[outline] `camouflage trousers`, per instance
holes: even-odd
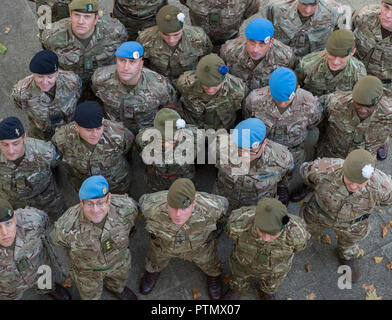
[[[82,299],[85,300],[98,300],[101,298],[103,287],[104,286],[110,291],[120,294],[124,290],[131,265],[131,256],[128,248],[126,251],[126,256],[108,270],[103,269],[103,271],[95,270],[81,270],[74,266],[71,266],[70,271],[70,275],[76,286]]]
[[[312,236],[311,240],[314,241],[320,237],[324,229],[333,229],[337,236],[338,236],[337,249],[340,258],[347,260],[357,258],[359,253],[359,244],[369,233],[371,228],[369,218],[353,224],[338,222],[331,218],[324,215],[318,210],[314,204],[313,197],[301,208],[300,215],[305,221],[307,230]]]
[[[299,169],[302,164],[305,160],[306,155],[305,154],[304,143],[301,143],[301,144],[295,147],[291,148],[289,148],[289,150],[293,156],[294,162],[294,169],[291,171],[293,172],[298,169]]]
[[[194,250],[185,252],[177,253],[172,250],[169,250],[160,246],[158,239],[154,240],[151,239],[148,253],[146,258],[145,269],[151,273],[160,272],[168,265],[171,258],[178,258],[195,263],[206,275],[213,277],[219,276],[222,272],[223,268],[221,261],[219,259],[216,246],[217,244],[215,238]]]
[[[269,267],[265,267],[260,264],[256,265],[248,264],[244,264],[239,261],[233,254],[230,258],[229,262],[230,264],[230,268],[229,285],[232,290],[239,292],[243,292],[247,290],[251,281],[248,279],[252,277],[260,279],[260,290],[268,294],[272,294],[276,293],[286,277],[291,268],[291,263],[288,263],[286,268],[282,270],[280,267],[279,271],[274,271],[274,269]]]

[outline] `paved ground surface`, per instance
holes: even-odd
[[[392,299],[392,271],[388,271],[386,266],[392,259],[392,230],[382,239],[380,224],[386,225],[392,218],[392,208],[383,208],[381,212],[375,211],[372,217],[372,232],[361,244],[365,254],[360,262],[362,276],[359,282],[353,285],[351,290],[339,290],[338,285],[338,279],[341,275],[337,273],[339,265],[336,253],[336,242],[335,235],[330,231],[326,231],[332,240],[332,244],[315,244],[296,256],[294,260],[294,266],[278,292],[281,299],[305,300],[308,295],[313,293],[316,299],[343,299],[358,300],[365,299],[366,290],[361,286],[373,284],[377,291],[377,295],[387,299]],[[19,116],[27,127],[26,117],[23,113],[13,107],[10,98],[11,89],[16,82],[29,74],[28,65],[31,58],[41,48],[37,37],[38,31],[33,3],[23,0],[2,0],[0,15],[0,42],[8,47],[7,53],[0,56],[0,117],[5,117],[13,115]],[[153,292],[147,296],[138,295],[140,299],[153,299],[186,300],[193,299],[192,289],[197,288],[202,294],[201,299],[208,299],[204,275],[193,264],[178,260],[172,260],[169,266],[163,272]],[[130,242],[133,260],[128,282],[128,286],[137,293],[140,278],[144,269],[144,258],[148,248],[147,235],[144,228],[144,220],[138,224],[136,235]],[[135,154],[133,158],[133,168],[134,188],[131,195],[137,200],[145,191],[145,186],[143,182],[140,158]],[[215,171],[212,166],[206,166],[197,178],[199,190],[211,192],[214,179]],[[233,245],[232,241],[224,235],[219,240],[218,250],[220,257],[224,263],[224,274],[228,274],[228,261]],[[78,201],[76,195],[70,188],[63,174],[60,184],[70,207]],[[242,299],[257,299],[257,290],[258,282],[254,279],[249,289]],[[390,158],[384,162],[377,163],[377,167],[391,175],[392,169]],[[57,252],[63,270],[67,270],[69,262],[60,248]],[[24,299],[50,299],[45,296],[37,296],[33,290],[29,290],[24,294]],[[349,4],[354,8],[366,3],[376,1],[353,0],[340,2],[345,4]],[[111,10],[112,0],[100,0],[104,6],[104,11],[107,15]],[[289,208],[291,213],[298,214],[299,210],[299,204],[290,203]],[[74,285],[71,289],[74,299],[80,298]],[[115,299],[105,290],[101,299]],[[382,262],[377,264],[373,261],[373,257],[383,257]],[[7,26],[12,30],[7,34],[3,33]],[[305,270],[305,265],[310,265],[310,273]],[[174,3],[178,1],[168,1]]]

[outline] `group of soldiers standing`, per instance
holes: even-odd
[[[370,216],[376,206],[392,205],[392,178],[375,168],[377,160],[386,160],[388,151],[387,144],[392,128],[392,0],[361,7],[348,18],[336,2],[323,0],[284,0],[262,3],[258,0],[228,0],[224,1],[180,0],[188,8],[192,25],[187,25],[181,9],[162,0],[146,1],[115,0],[112,17],[100,16],[98,0],[36,0],[37,7],[46,4],[52,8],[52,25],[39,33],[43,49],[30,60],[31,75],[19,81],[12,91],[13,104],[26,112],[29,125],[28,134],[17,116],[0,120],[0,270],[0,299],[20,299],[26,289],[36,285],[38,267],[48,259],[45,251],[53,245],[66,249],[71,265],[69,273],[83,299],[100,299],[104,287],[120,299],[135,300],[138,296],[125,284],[131,272],[130,238],[141,213],[146,221],[149,246],[139,292],[148,295],[172,257],[194,262],[206,275],[210,299],[239,299],[252,277],[260,278],[260,298],[276,299],[278,290],[291,268],[294,255],[318,239],[324,229],[331,228],[338,234],[338,255],[340,263],[351,267],[354,281],[359,279],[359,244],[370,231]],[[212,194],[196,190],[193,180],[198,171],[194,161],[197,153],[206,152],[215,158],[217,175]],[[138,201],[132,200],[131,159],[133,150],[151,157],[161,154],[162,161],[144,164],[147,191]],[[224,294],[221,274],[223,269],[217,253],[217,242],[223,230],[235,243],[230,260],[229,290]],[[68,181],[79,196],[79,203],[68,209],[57,182],[57,168],[61,162],[66,165]],[[36,289],[57,299],[72,299],[66,288],[54,282],[51,291]],[[287,204],[302,199],[310,192],[314,192],[298,214],[288,213]],[[185,152],[194,149],[192,161],[183,164],[169,159],[169,154]],[[313,151],[306,151],[305,144],[310,130],[319,130],[319,138]],[[289,191],[294,171],[299,171],[303,184]],[[242,21],[257,13],[263,15],[247,23],[244,35],[238,34]],[[353,31],[338,26],[350,18]],[[212,138],[200,134],[201,129],[217,132]],[[148,148],[152,142],[158,143],[152,154]],[[47,234],[49,222],[55,223],[52,232]],[[241,163],[234,161],[240,155]]]

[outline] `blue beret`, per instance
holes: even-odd
[[[18,139],[25,133],[23,125],[19,119],[15,117],[9,117],[4,119],[4,120],[0,122],[0,140],[7,140]]]
[[[104,197],[109,191],[109,186],[107,181],[104,177],[100,175],[95,175],[97,176],[92,176],[86,179],[83,183],[79,191],[79,198],[82,200],[98,198]]]
[[[232,134],[232,138],[235,144],[242,148],[256,148],[264,141],[266,133],[266,127],[264,123],[260,119],[256,118],[249,118],[239,123],[234,129]]]
[[[246,38],[250,39],[251,40],[262,41],[266,43],[269,43],[274,34],[274,29],[273,25],[269,20],[262,18],[257,18],[253,20],[246,26],[245,33]]]
[[[103,112],[102,108],[98,102],[94,101],[86,101],[76,106],[74,120],[80,127],[87,128],[91,129],[101,127],[103,124]]]
[[[133,59],[137,59],[143,56],[144,52],[143,46],[139,43],[135,41],[130,41],[122,44],[120,46],[116,51],[115,54],[116,57],[119,57]]]
[[[56,72],[58,70],[59,64],[58,56],[53,51],[47,50],[43,50],[39,52],[31,59],[29,67],[30,67],[30,71],[33,73],[44,75],[52,74]]]
[[[280,67],[275,70],[270,76],[269,81],[269,85],[271,94],[274,100],[281,102],[289,100],[294,96],[297,86],[297,78],[294,72],[290,69],[284,67]]]

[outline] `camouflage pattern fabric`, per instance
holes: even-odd
[[[277,185],[288,186],[291,173],[294,168],[294,162],[293,157],[286,147],[267,139],[265,140],[261,156],[249,163],[247,167],[244,164],[246,160],[242,160],[242,157],[238,155],[238,148],[231,139],[228,134],[222,134],[217,136],[216,141],[210,144],[209,149],[209,155],[216,155],[216,166],[218,170],[218,175],[214,186],[213,193],[224,196],[229,200],[230,206],[230,210],[237,209],[244,206],[256,205],[258,201],[263,197],[268,197],[275,198],[277,193]],[[246,169],[241,171],[241,165]]]
[[[126,27],[128,35],[128,41],[133,41],[138,37],[138,33],[143,30],[154,26],[156,21],[155,20],[156,15],[160,8],[168,4],[167,0],[116,0],[114,5],[113,12],[113,17],[119,19],[122,24]]]
[[[189,261],[193,261],[203,272],[209,276],[215,277],[220,275],[222,271],[222,265],[218,257],[216,247],[216,241],[213,237],[213,231],[216,230],[216,222],[227,213],[228,201],[223,197],[202,192],[196,192],[196,203],[191,216],[187,222],[181,227],[173,223],[169,216],[167,204],[167,197],[168,191],[161,191],[155,193],[143,195],[139,200],[142,213],[146,220],[146,229],[150,236],[149,243],[149,251],[146,258],[145,268],[149,272],[159,272],[167,266],[171,258],[180,258]]]
[[[160,107],[170,104],[177,104],[177,96],[175,90],[167,78],[147,68],[143,68],[137,85],[131,89],[126,88],[121,82],[118,76],[115,65],[97,69],[92,78],[92,87],[94,94],[103,101],[103,105],[105,116],[111,120],[121,121],[135,136],[141,128],[149,127],[153,126],[153,120]]]
[[[14,211],[16,218],[16,235],[14,248],[0,246],[0,268],[1,272],[0,283],[0,300],[10,300],[21,299],[25,290],[33,287],[39,294],[43,292],[37,288],[38,272],[38,268],[43,264],[49,265],[42,240],[46,229],[49,224],[49,219],[46,213],[33,207],[27,207],[23,209],[18,209]]]
[[[303,89],[310,91],[314,95],[319,96],[338,91],[347,91],[352,90],[356,82],[362,77],[366,76],[367,74],[364,64],[354,57],[350,57],[345,68],[339,72],[336,76],[333,75],[328,66],[327,59],[327,54],[326,50],[310,53],[303,58],[297,66],[296,71],[299,83]]]
[[[68,6],[71,2],[73,0],[28,0],[36,3],[36,7],[37,13],[38,15],[38,10],[40,6],[45,5],[49,6],[51,8],[52,12],[52,23],[61,20],[61,19],[69,17],[69,10]]]
[[[187,71],[178,79],[177,88],[181,96],[180,101],[182,105],[184,116],[186,122],[196,126],[200,129],[212,129],[216,130],[222,128],[228,130],[234,127],[236,119],[236,112],[241,109],[242,102],[246,95],[247,89],[245,83],[240,79],[230,74],[226,74],[222,87],[215,95],[211,96],[205,93],[199,81],[197,80],[195,71]]]
[[[45,49],[54,51],[58,55],[60,68],[68,71],[72,71],[80,76],[84,84],[89,82],[94,71],[99,67],[110,65],[114,63],[115,59],[114,54],[118,47],[127,40],[127,33],[124,26],[118,20],[107,17],[99,17],[95,30],[87,47],[84,46],[73,33],[70,20],[69,18],[63,19],[53,24],[51,28],[43,31],[40,38],[42,44]]]
[[[220,55],[230,69],[230,73],[244,80],[247,85],[251,90],[263,87],[268,85],[270,74],[279,67],[285,67],[293,69],[294,65],[295,57],[291,48],[287,46],[275,39],[271,47],[264,58],[259,61],[254,61],[249,55],[246,49],[246,38],[243,36],[232,40],[228,40],[221,48]]]
[[[169,47],[160,34],[157,26],[152,27],[142,31],[136,41],[142,44],[144,49],[144,53],[145,65],[155,71],[167,77],[171,80],[175,80],[184,72],[196,69],[197,63],[200,58],[212,52],[212,43],[204,31],[199,27],[190,26],[184,25],[183,30],[183,34],[178,44],[175,48]]]
[[[72,72],[59,70],[59,73],[56,79],[55,90],[55,96],[53,99],[46,93],[41,90],[36,84],[32,75],[21,80],[13,87],[12,97],[14,101],[14,106],[27,111],[27,116],[29,123],[29,136],[34,138],[49,141],[53,135],[56,128],[73,121],[75,109],[78,101],[81,95],[82,85],[80,78]]]
[[[320,103],[317,98],[307,91],[302,89],[297,89],[295,97],[291,104],[290,104],[282,115],[274,102],[268,86],[260,89],[253,90],[246,99],[243,109],[243,115],[244,119],[251,118],[258,118],[262,120],[266,126],[267,130],[267,137],[271,140],[287,147],[292,154],[294,158],[295,167],[299,167],[305,159],[305,154],[303,145],[308,133],[308,130],[318,125],[320,122],[322,114],[322,108]]]
[[[359,252],[359,242],[366,237],[370,230],[370,225],[369,218],[358,222],[354,221],[366,214],[371,214],[376,206],[388,206],[392,204],[392,180],[390,176],[376,169],[366,186],[354,193],[350,193],[347,189],[343,181],[343,164],[344,160],[335,158],[324,158],[303,164],[300,171],[303,181],[308,185],[314,187],[314,192],[309,201],[302,206],[301,211],[301,215],[304,219],[307,225],[308,231],[311,233],[313,241],[318,238],[323,230],[327,228],[332,228],[338,236],[338,248],[339,256],[345,260],[349,260],[357,257]]]
[[[329,1],[320,0],[318,7],[314,15],[304,23],[302,22],[297,8],[298,0],[288,0],[283,1],[276,1],[265,9],[266,18],[270,20],[274,26],[274,37],[294,49],[294,54],[298,57],[302,57],[309,53],[324,50],[329,36],[333,31],[338,29],[338,24],[340,16],[335,5],[331,5]]]
[[[353,106],[352,91],[347,92],[338,92],[330,94],[325,97],[325,104],[324,111],[326,123],[325,126],[325,132],[320,135],[321,139],[317,148],[319,157],[345,158],[352,151],[356,149],[364,149],[376,156],[377,150],[386,143],[389,136],[392,132],[392,100],[384,95],[378,103],[376,109],[370,117],[362,121],[359,118]]]
[[[296,216],[289,214],[290,219],[289,223],[285,226],[281,235],[276,239],[266,242],[258,235],[256,228],[253,223],[256,209],[255,206],[241,208],[232,212],[228,220],[227,229],[227,233],[230,238],[236,242],[230,260],[230,273],[229,284],[231,289],[240,292],[247,290],[250,282],[250,277],[255,277],[260,279],[260,290],[266,293],[271,294],[276,293],[292,266],[294,254],[304,250],[310,237],[303,220]]]
[[[68,167],[68,175],[69,181],[77,192],[85,179],[93,175],[103,175],[107,180],[109,184],[111,192],[122,194],[128,192],[130,184],[130,166],[125,156],[129,151],[134,140],[133,134],[120,123],[104,119],[103,124],[104,129],[103,134],[97,145],[91,150],[80,137],[76,129],[74,122],[57,129],[52,139],[52,142]]]
[[[53,219],[64,212],[66,208],[62,193],[56,183],[52,171],[58,164],[60,159],[54,147],[51,143],[31,138],[27,138],[25,146],[26,149],[24,157],[18,166],[12,161],[7,160],[5,156],[0,152],[0,197],[6,199],[10,202],[14,209],[30,206],[43,210],[49,214]]]
[[[50,240],[52,244],[66,249],[69,256],[71,266],[70,270],[70,274],[78,289],[82,299],[99,299],[102,291],[102,284],[110,290],[120,294],[123,291],[130,268],[131,264],[131,258],[129,250],[129,234],[130,230],[134,225],[136,216],[138,215],[138,205],[134,200],[126,195],[116,195],[112,194],[109,209],[103,229],[88,220],[84,217],[82,205],[78,204],[68,209],[55,223],[54,228],[50,236]]]

